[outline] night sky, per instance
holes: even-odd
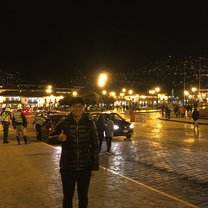
[[[34,1],[27,4],[13,3],[1,6],[0,19],[0,70],[7,71],[18,71],[29,79],[49,79],[60,80],[64,79],[72,73],[78,70],[87,71],[95,71],[103,67],[107,69],[111,72],[116,71],[138,71],[140,67],[166,56],[181,57],[192,55],[193,56],[208,56],[208,9],[204,1],[131,1],[114,1],[106,3],[108,1],[101,1],[82,3],[47,3],[36,4]]]

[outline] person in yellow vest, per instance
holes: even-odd
[[[1,118],[1,122],[3,129],[4,136],[3,137],[3,143],[9,143],[8,137],[9,135],[9,128],[11,119],[11,115],[10,110],[9,108],[4,108],[2,109]]]
[[[23,138],[26,145],[28,143],[26,134],[27,120],[24,114],[22,114],[21,109],[18,109],[15,113],[14,111],[12,122],[12,126],[13,124],[14,129],[16,129],[16,138],[19,146],[21,144],[20,141],[20,136],[21,134]]]

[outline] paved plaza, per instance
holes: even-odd
[[[26,145],[17,145],[15,141],[12,141],[7,145],[0,144],[0,152],[1,176],[0,185],[1,189],[0,202],[2,208],[60,208],[62,199],[62,192],[60,180],[58,163],[60,154],[61,151],[41,142],[36,142]],[[92,208],[102,207],[109,208],[150,208],[154,207],[167,208],[184,208],[195,207],[185,202],[161,192],[157,192],[157,191],[127,178],[104,169],[101,167],[99,172],[95,172],[92,178],[89,197],[89,207]],[[77,197],[75,197],[75,206],[77,203]]]
[[[157,137],[157,132],[153,132],[155,136],[152,140],[147,139],[153,136],[141,131],[139,135],[136,131],[135,137],[130,141],[115,139],[112,145],[112,155],[106,154],[104,144],[100,159],[100,171],[94,172],[92,177],[89,195],[89,208],[182,208],[204,208],[208,207],[208,178],[207,174],[208,170],[208,157],[207,152],[208,144],[203,135],[193,143],[184,143],[184,146],[178,146],[177,139],[174,133],[168,141],[163,134],[162,139]],[[14,132],[11,128],[10,144],[6,144],[0,143],[0,162],[1,166],[0,173],[1,177],[0,184],[1,189],[0,202],[2,208],[61,208],[62,200],[62,190],[59,172],[59,167],[60,147],[51,146],[42,142],[37,142],[34,137],[34,132],[29,131],[30,144],[17,145],[15,139]],[[139,126],[147,124],[135,123],[136,128],[140,131]],[[77,207],[77,196],[75,194],[74,207]],[[173,127],[180,130],[180,126]],[[201,129],[208,127],[205,124]],[[171,130],[174,128],[166,126]],[[171,126],[173,122],[168,122]],[[187,131],[190,135],[190,130]]]

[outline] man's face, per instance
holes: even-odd
[[[78,104],[73,104],[70,109],[72,114],[73,114],[73,116],[77,117],[81,117],[84,112],[85,108],[86,107],[82,104],[76,103]]]

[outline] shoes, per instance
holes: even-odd
[[[111,155],[111,152],[109,151],[106,152],[108,153],[106,154]]]
[[[3,141],[3,143],[9,143],[9,141]]]

